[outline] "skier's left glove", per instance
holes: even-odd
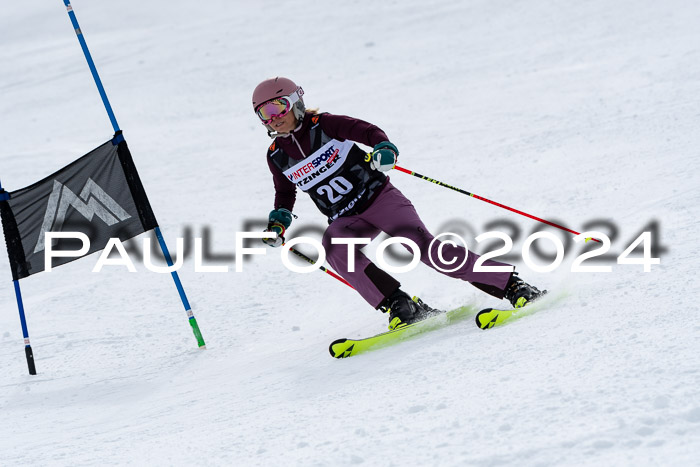
[[[263,238],[262,241],[272,247],[280,247],[285,241],[284,234],[286,230],[291,224],[293,217],[297,217],[292,212],[284,208],[279,208],[270,212],[268,219],[268,226],[265,232],[277,232],[277,238],[271,237]]]
[[[399,154],[398,148],[392,143],[388,141],[385,141],[378,144],[373,148],[373,152],[371,154],[371,165],[373,169],[385,172],[394,168]]]

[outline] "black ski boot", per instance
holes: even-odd
[[[546,290],[541,291],[535,287],[528,284],[518,277],[517,272],[513,272],[504,293],[504,298],[510,301],[510,302],[514,308],[520,308],[536,300],[548,292]]]
[[[385,300],[380,307],[382,311],[390,313],[389,320],[389,329],[394,330],[422,320],[440,312],[440,311],[430,307],[417,297],[412,298],[407,294],[399,289]]]

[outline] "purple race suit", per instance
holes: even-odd
[[[331,238],[376,238],[381,232],[410,239],[418,245],[422,262],[432,268],[451,277],[459,278],[498,298],[503,298],[504,289],[514,268],[506,272],[474,272],[473,267],[479,256],[463,247],[437,241],[424,225],[411,202],[395,187],[383,173],[372,169],[366,154],[353,141],[372,147],[388,138],[382,130],[373,124],[346,116],[307,113],[299,126],[291,134],[278,136],[268,150],[268,164],[273,176],[275,191],[275,208],[294,209],[297,187],[309,194],[315,204],[328,218],[330,224],[322,239],[329,264],[356,289],[369,304],[376,308],[400,286],[399,282],[369,260],[357,247],[354,253],[354,265],[348,265],[348,244],[332,244]],[[483,266],[510,266],[503,263],[487,260]],[[456,271],[446,272],[462,263]]]

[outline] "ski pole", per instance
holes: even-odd
[[[571,233],[578,236],[580,233],[560,225],[510,207],[464,190],[447,184],[443,182],[436,180],[396,165],[394,168],[402,172],[419,178],[466,195],[486,202],[524,216]],[[600,239],[590,238],[595,241],[601,243]]]
[[[321,265],[318,268],[322,271],[328,274],[341,282],[354,289],[354,287],[347,281],[343,278],[337,274]],[[289,250],[293,253],[300,258],[313,265],[317,265],[317,262],[290,246]]]

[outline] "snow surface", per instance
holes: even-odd
[[[611,251],[618,255],[652,219],[658,220],[665,253],[648,274],[639,266],[613,264],[613,273],[570,273],[575,248],[552,273],[535,273],[518,261],[523,276],[535,285],[567,293],[560,305],[484,333],[468,321],[392,347],[346,360],[331,359],[326,348],[334,338],[367,336],[385,329],[387,317],[369,308],[353,291],[321,273],[295,274],[283,267],[276,249],[245,263],[244,272],[212,273],[196,273],[190,257],[180,273],[208,347],[199,351],[170,277],[139,268],[136,274],[115,266],[93,275],[96,255],[21,281],[38,375],[27,376],[21,333],[6,257],[0,254],[0,267],[7,281],[0,293],[0,465],[179,464],[224,465],[698,465],[700,456],[700,324],[697,319],[700,180],[700,62],[699,3],[688,1],[505,2],[501,1],[213,1],[76,2],[74,8],[171,250],[188,225],[196,236],[211,227],[214,253],[233,254],[236,234],[251,219],[264,219],[272,204],[272,187],[264,156],[269,140],[249,108],[252,89],[261,79],[282,74],[304,86],[308,106],[363,118],[383,127],[400,149],[403,166],[578,230],[594,219],[611,219],[620,230]],[[61,1],[7,3],[0,17],[0,139],[0,177],[9,191],[35,182],[109,139],[113,133]],[[480,234],[493,220],[510,219],[522,231],[515,252],[527,234],[542,228],[533,221],[396,172],[391,181],[412,199],[428,226],[436,232],[449,220],[465,220]],[[421,267],[400,277],[405,289],[437,307],[500,305],[477,290]],[[299,196],[296,226],[323,226],[324,220],[307,198]]]

